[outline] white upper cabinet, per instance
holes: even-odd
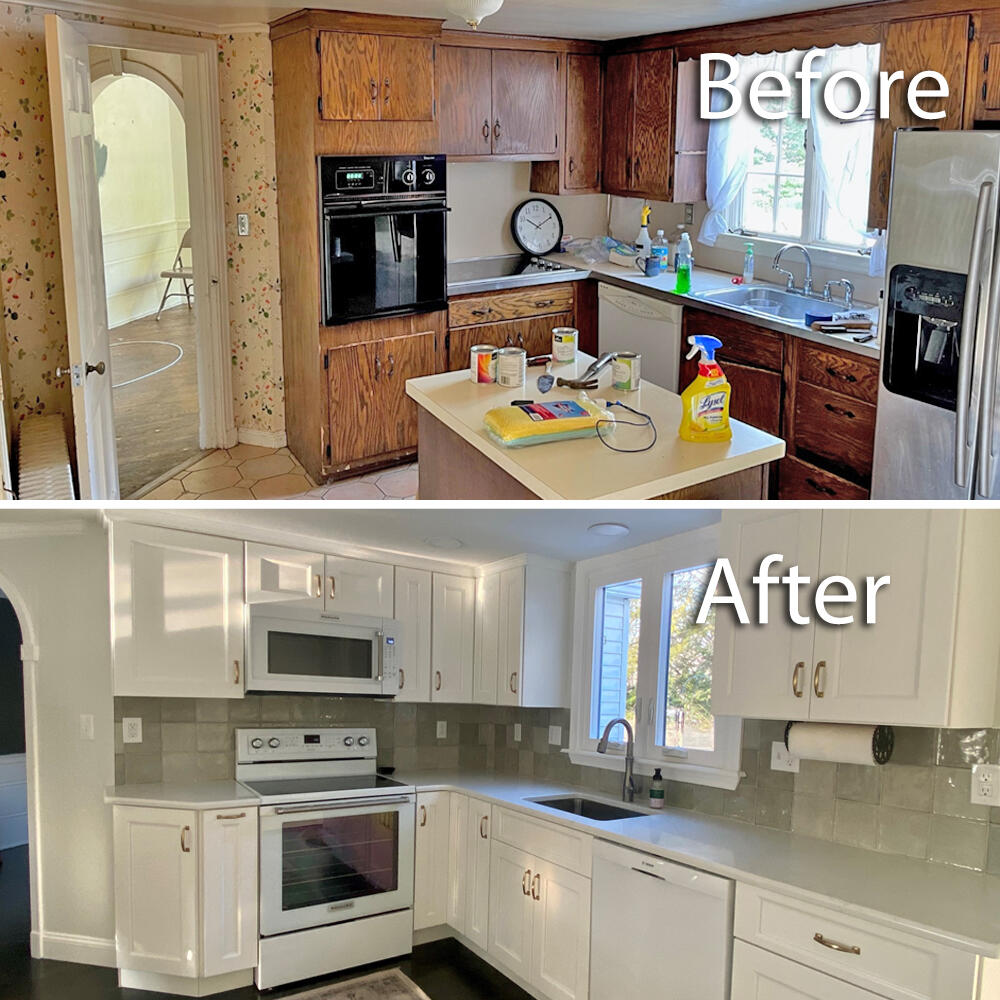
[[[724,518],[722,554],[730,558],[754,624],[740,626],[726,608],[717,612],[716,654],[713,681],[713,710],[716,714],[854,723],[958,727],[992,726],[996,723],[1000,622],[991,595],[1000,546],[1000,530],[988,511],[906,509],[802,511],[750,516],[735,513]],[[813,619],[809,625],[789,625],[785,588],[773,587],[769,624],[756,625],[756,587],[749,584],[764,554],[782,553],[786,557],[770,571],[778,577],[794,563],[812,582],[802,589],[801,612]],[[827,609],[835,615],[855,615],[854,624],[832,625],[819,620],[812,598],[817,580],[839,575],[852,581],[858,596],[857,605],[833,604]],[[866,577],[891,577],[874,595],[875,623],[866,624]]]
[[[432,670],[431,701],[466,703],[473,701],[473,671],[476,581],[471,578],[434,573],[433,577]]]
[[[111,588],[113,675],[114,695],[166,697],[243,697],[244,627],[243,579],[243,542],[170,529],[120,522],[112,527]]]
[[[400,622],[402,635],[401,649],[397,650],[398,688],[394,693],[398,701],[413,702],[426,702],[430,700],[432,605],[432,581],[431,572],[398,567],[395,571],[395,617]]]
[[[500,575],[497,613],[499,646],[498,667],[498,704],[516,706],[523,703],[524,628],[525,618],[525,567],[517,567],[502,571]],[[553,661],[547,669],[558,672],[558,661]],[[557,627],[557,621],[553,621],[549,627]]]
[[[388,618],[394,618],[394,567],[390,564],[379,563],[356,559],[328,556],[325,561],[326,582],[325,587],[326,610],[348,614],[356,614]]]
[[[250,605],[273,603],[294,603],[298,606],[314,607],[320,609],[324,608],[324,581],[325,571],[324,556],[319,553],[247,542],[246,547],[246,603]]]
[[[498,686],[500,649],[499,638],[500,617],[498,613],[500,590],[500,574],[494,573],[481,578],[477,583],[476,596],[476,605],[473,701],[478,704],[494,705],[498,703]]]

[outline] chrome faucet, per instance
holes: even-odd
[[[772,266],[774,270],[786,275],[786,290],[795,291],[795,280],[792,272],[779,266],[781,260],[785,252],[792,249],[797,249],[801,251],[805,262],[805,277],[803,287],[803,294],[811,295],[813,290],[811,257],[807,249],[803,245],[796,243],[782,245],[775,255]]]
[[[828,302],[832,301],[832,297],[831,288],[835,286],[842,286],[844,290],[844,298],[845,308],[849,310],[853,307],[854,285],[850,280],[845,279],[826,281],[823,293],[823,299]]]
[[[617,718],[608,723],[597,746],[597,752],[604,754],[608,748],[610,733],[615,726],[620,724],[624,727],[626,734],[626,742],[625,765],[623,780],[622,800],[630,802],[634,800],[635,785],[633,777],[634,757],[634,733],[631,725],[625,718]]]

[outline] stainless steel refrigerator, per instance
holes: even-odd
[[[1000,499],[1000,426],[997,355],[1000,332],[1000,132],[972,131],[957,132],[901,131],[896,133],[890,201],[886,271],[880,320],[881,366],[871,495],[873,499],[926,500]]]

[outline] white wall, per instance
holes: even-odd
[[[34,689],[36,704],[37,841],[33,848],[39,871],[38,933],[32,934],[32,951],[36,956],[113,965],[114,958],[112,839],[110,808],[103,803],[103,788],[114,783],[114,725],[111,687],[107,548],[104,530],[95,520],[59,531],[56,518],[35,519],[32,536],[22,537],[10,524],[19,516],[10,512],[0,523],[0,585],[17,607],[23,600],[39,653],[35,667],[26,666],[26,700]],[[78,737],[81,713],[94,715],[95,740],[86,742]],[[26,644],[29,640],[27,623],[21,621]],[[28,732],[28,757],[32,757],[31,736]]]
[[[26,844],[28,840],[26,780],[26,760],[24,754],[0,756],[0,849]]]

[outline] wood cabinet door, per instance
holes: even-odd
[[[278,603],[293,603],[300,607],[312,607],[322,609],[324,604],[324,556],[319,553],[247,542],[245,554],[246,566],[246,605]]]
[[[493,328],[477,326],[450,330],[448,336],[448,371],[470,370],[470,352],[472,346],[483,343],[492,343],[490,339],[482,340],[483,335],[489,336]]]
[[[603,160],[602,181],[605,190],[612,193],[629,191],[631,187],[631,172],[635,102],[636,74],[636,53],[609,55],[606,65],[604,100]]]
[[[892,22],[887,27],[881,53],[881,69],[890,72],[904,71],[906,80],[920,71],[933,70],[942,74],[948,82],[949,97],[935,101],[922,101],[920,106],[930,111],[945,110],[945,118],[929,121],[917,118],[908,109],[904,82],[896,84],[889,94],[889,118],[875,120],[868,224],[872,227],[883,228],[887,225],[894,131],[902,127],[930,125],[942,129],[962,129],[968,47],[969,16],[964,14]]]
[[[380,88],[380,118],[385,121],[432,121],[434,117],[434,66],[435,60],[434,43],[431,39],[396,36],[380,36],[379,43]]]
[[[602,89],[600,56],[596,55],[568,54],[566,70],[566,97],[565,188],[572,190],[597,190],[600,185],[602,118]]]
[[[671,183],[672,124],[676,112],[673,100],[673,49],[659,49],[640,53],[637,58],[637,83],[634,110],[633,154],[631,189],[648,197],[666,201],[670,201]]]
[[[432,652],[431,661],[432,673],[431,700],[448,703],[468,703],[472,702],[476,581],[471,578],[434,573],[432,580]]]
[[[447,922],[450,833],[450,792],[424,792],[417,795],[414,870],[414,930],[441,925]]]
[[[731,417],[777,436],[781,434],[782,388],[782,376],[776,373],[728,361],[724,365],[724,372],[732,387],[730,410]],[[679,385],[681,389],[685,389],[698,374],[697,360],[685,358],[681,363]]]
[[[320,33],[322,119],[327,120],[378,120],[380,115],[379,102],[379,36],[372,34],[325,31]]]
[[[436,73],[439,102],[438,116],[441,151],[449,155],[460,156],[489,156],[492,151],[492,58],[490,49],[459,46],[439,46],[437,53]]]
[[[976,121],[997,121],[1000,117],[1000,11],[979,11],[973,15],[975,25],[975,41],[970,45],[966,105],[965,128],[972,128]]]
[[[384,450],[391,452],[415,447],[417,443],[417,405],[406,395],[405,384],[408,379],[434,374],[437,370],[436,351],[436,334],[432,331],[387,339],[379,344],[382,385],[379,395],[380,407],[379,418],[383,423],[386,440]]]
[[[492,54],[493,134],[492,151],[494,155],[546,155],[558,153],[560,90],[558,68],[558,55],[554,53],[510,50],[494,50]]]
[[[531,898],[535,910],[531,981],[549,1000],[586,1000],[589,985],[590,943],[591,879],[556,865],[535,859],[536,870],[532,875]]]
[[[397,650],[398,686],[395,697],[398,702],[428,702],[430,697],[432,590],[430,572],[397,566],[395,570],[395,617],[401,624],[404,636],[402,648]]]
[[[508,969],[526,981],[531,980],[533,921],[537,905],[529,895],[535,859],[529,854],[493,839],[491,849],[491,865],[489,885],[490,908],[488,934],[488,953],[502,967]]]
[[[328,464],[334,466],[389,451],[387,430],[384,419],[383,386],[384,373],[381,369],[378,341],[329,349],[326,355],[328,395],[329,445]]]

